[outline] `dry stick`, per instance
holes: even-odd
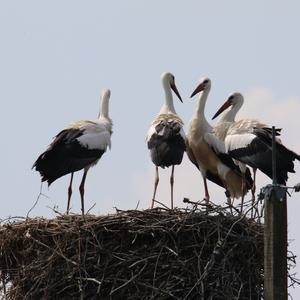
[[[56,209],[54,208],[56,207],[52,207],[48,206],[46,207],[52,210],[52,211],[61,217],[64,217],[65,215],[65,214],[60,212]]]
[[[28,218],[31,211],[35,208],[38,203],[39,200],[41,196],[43,196],[48,197],[42,193],[42,184],[43,184],[41,181],[40,190],[38,195],[36,199],[36,200],[33,205],[27,213],[26,218]]]
[[[82,269],[81,260],[81,242],[80,227],[78,227],[78,236],[79,234],[78,243],[78,264],[79,278],[78,282],[79,286],[80,298],[82,300],[84,299],[84,292],[82,284],[82,280],[81,267]]]
[[[224,239],[218,242],[215,247],[212,254],[212,258],[208,261],[201,276],[190,290],[185,296],[183,299],[183,300],[188,299],[188,297],[197,285],[201,282],[215,262],[215,254],[218,250],[219,248],[223,248],[229,235],[233,229],[234,226],[245,218],[247,213],[251,210],[251,206],[246,212],[245,214],[244,214],[237,220],[232,224],[226,235]]]
[[[155,283],[155,279],[157,270],[158,262],[160,258],[163,248],[164,247],[161,247],[158,255],[156,261],[154,270],[152,284],[153,288],[154,288]],[[153,295],[154,290],[152,289],[152,295],[150,296],[154,296]]]
[[[93,282],[99,285],[100,287],[102,283],[102,281],[98,281],[97,279],[93,278],[87,278],[84,277],[80,278],[80,280],[83,280]],[[79,281],[79,278],[77,278],[78,279]]]
[[[95,203],[87,210],[86,214],[88,214],[96,205],[96,203]]]
[[[153,199],[153,202],[155,202],[161,205],[167,210],[172,210],[170,208],[165,205],[161,202],[157,200]]]
[[[152,258],[153,258],[157,257],[155,255],[151,255],[151,256],[141,259],[135,262],[128,266],[129,269],[130,267],[130,269],[134,267],[136,265],[142,262],[147,261]]]
[[[148,284],[142,282],[136,281],[136,284],[147,288],[150,288],[160,293],[160,294],[163,293],[171,297],[171,299],[181,300],[182,299],[175,296],[170,292],[166,290],[159,288],[154,287]]]
[[[135,210],[137,210],[140,203],[140,201],[139,199],[135,208]]]
[[[7,299],[7,292],[6,287],[5,276],[2,272],[1,276],[2,278],[3,291],[5,298],[5,300]]]
[[[132,279],[130,279],[120,286],[114,289],[110,292],[110,296],[111,295],[120,289],[126,286],[127,285],[140,275],[143,271],[147,265],[148,264],[147,261],[146,262],[139,272],[135,275],[130,278]]]
[[[34,238],[29,234],[28,237],[30,237],[33,241],[42,246],[54,252],[58,255],[64,259],[68,262],[76,266],[78,266],[78,264],[72,260],[68,258],[61,253],[59,252],[55,249],[50,248],[49,246],[38,240]]]

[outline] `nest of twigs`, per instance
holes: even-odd
[[[1,289],[8,299],[206,299],[263,299],[263,225],[241,216],[234,216],[221,207],[217,207],[205,212],[198,209],[186,210],[174,210],[156,209],[141,211],[119,211],[115,214],[106,216],[97,216],[87,215],[84,219],[79,215],[60,216],[53,220],[37,218],[6,222],[0,228],[0,267],[2,279]]]

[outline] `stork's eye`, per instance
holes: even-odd
[[[205,79],[203,83],[205,84],[209,83],[208,82],[207,78],[206,81]]]
[[[233,100],[234,96],[232,95],[227,99],[229,100]]]

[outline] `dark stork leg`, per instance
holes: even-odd
[[[157,188],[159,181],[159,173],[157,165],[156,168],[155,179],[154,186],[154,190],[152,200],[151,208],[155,207],[154,206],[155,197]]]
[[[84,186],[87,174],[89,168],[85,168],[87,169],[84,169],[84,171],[81,183],[79,187],[80,194],[81,198],[81,209],[83,217],[84,215]]]
[[[242,173],[242,195],[241,204],[240,213],[244,212],[243,211],[244,199],[247,192],[247,186],[245,177],[245,173]]]
[[[225,192],[227,203],[230,209],[231,215],[232,213],[232,209],[233,201],[231,201],[232,199],[231,200],[231,195],[227,187],[226,182],[222,180],[225,190]]]
[[[205,197],[204,199],[207,205],[209,202],[209,200],[210,198],[208,190],[206,177],[203,177],[204,186],[205,190]]]
[[[174,178],[174,171],[175,167],[176,166],[172,165],[172,169],[170,178],[171,192],[171,208],[172,210],[174,206],[173,205],[173,194]]]
[[[255,217],[257,209],[257,208],[254,207],[256,196],[255,198],[256,186],[256,173],[257,169],[255,168],[253,168],[253,184],[251,189],[252,195],[252,203],[251,216],[252,218]],[[255,213],[253,213],[253,210],[255,210]]]
[[[256,173],[257,169],[255,168],[253,168],[253,183],[251,191],[252,191],[252,200],[254,203],[255,199],[256,185]]]
[[[70,202],[71,197],[72,193],[72,188],[73,174],[74,174],[72,171],[71,176],[70,183],[68,189],[68,196],[67,211],[67,215],[69,214]]]

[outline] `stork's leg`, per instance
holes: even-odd
[[[255,168],[253,168],[253,184],[251,189],[252,195],[252,203],[251,216],[252,218],[255,217],[256,212],[257,208],[254,207],[255,202],[256,198],[255,196],[256,188],[256,173],[257,169]],[[255,210],[255,213],[253,213],[253,210]]]
[[[155,179],[154,186],[154,190],[152,200],[151,208],[155,207],[154,206],[155,197],[157,188],[159,181],[159,173],[158,168],[156,165]]]
[[[172,165],[172,169],[170,178],[171,194],[171,208],[172,210],[174,206],[173,205],[173,194],[174,178],[174,171],[175,167],[176,166]]]
[[[67,210],[67,214],[69,214],[70,202],[71,197],[72,193],[72,188],[73,174],[74,174],[72,171],[71,176],[70,183],[68,189],[68,195]]]
[[[203,176],[204,187],[205,191],[205,198],[204,198],[206,202],[207,205],[209,202],[210,197],[209,194],[208,190],[206,177]]]
[[[245,176],[245,173],[242,173],[242,194],[241,205],[240,212],[242,213],[243,211],[244,199],[247,192],[247,188]]]
[[[256,186],[256,173],[257,169],[255,168],[253,168],[253,183],[251,191],[252,193],[252,200],[254,203],[256,196],[255,198]]]
[[[231,198],[231,194],[229,190],[225,181],[226,180],[222,180],[223,185],[225,189],[225,194],[228,206],[229,206],[230,210],[231,214],[232,212],[232,208],[233,202]]]
[[[83,217],[84,215],[84,186],[88,170],[88,168],[86,169],[84,169],[84,171],[81,183],[79,187],[80,194],[81,198],[81,209]]]
[[[230,192],[227,187],[227,185],[225,181],[222,181],[225,189],[225,196],[226,194],[227,203],[230,209],[231,214],[232,212],[232,201]]]

